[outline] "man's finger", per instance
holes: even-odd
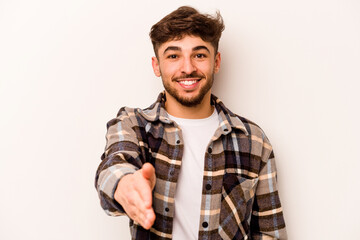
[[[146,229],[150,229],[153,224],[154,224],[155,218],[155,214],[153,210],[154,209],[148,209],[145,214],[145,216],[142,226]]]
[[[151,227],[154,223],[155,218],[155,214],[152,208],[147,208],[145,207],[143,202],[140,198],[139,196],[135,199],[137,199],[133,204],[129,205],[130,215],[128,214],[130,217],[131,218],[142,226],[146,229],[150,229]]]
[[[126,205],[126,209],[124,205],[124,208],[129,217],[140,224],[144,226],[146,222],[147,219],[152,219],[148,217],[150,213],[154,211],[150,208],[146,207],[144,202],[141,198],[139,192],[135,191],[127,199]]]

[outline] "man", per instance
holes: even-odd
[[[162,78],[165,91],[160,94],[156,102],[146,109],[121,108],[116,118],[108,122],[107,142],[104,154],[96,175],[96,186],[102,206],[109,215],[115,216],[127,214],[130,219],[131,236],[135,239],[286,239],[285,225],[277,189],[275,164],[272,148],[263,131],[254,123],[233,113],[217,98],[210,93],[215,75],[220,69],[221,56],[218,50],[218,43],[224,27],[220,14],[214,17],[202,14],[190,7],[180,7],[153,26],[150,33],[156,57],[152,57],[152,65],[155,75]]]

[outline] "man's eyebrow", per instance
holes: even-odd
[[[194,51],[204,49],[210,53],[210,50],[205,46],[201,45],[201,46],[194,47],[193,50]]]
[[[182,49],[180,47],[174,46],[170,46],[166,48],[163,53],[164,55],[167,51],[171,50],[175,51],[179,51]]]
[[[164,54],[168,51],[172,50],[173,51],[181,51],[181,48],[176,46],[169,46],[164,50],[163,54]],[[210,53],[210,51],[206,46],[202,45],[198,46],[197,46],[192,49],[194,51],[195,51],[199,50],[204,49],[208,52]]]

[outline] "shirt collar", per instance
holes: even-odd
[[[219,117],[220,126],[221,130],[224,135],[228,134],[231,130],[233,128],[242,130],[248,136],[248,132],[244,124],[241,120],[240,117],[233,113],[227,108],[225,106],[220,99],[215,96],[216,95],[211,95],[211,102],[215,107],[218,113]],[[153,122],[160,121],[164,123],[169,124],[172,122],[169,117],[165,109],[165,100],[166,102],[165,92],[161,92],[158,97],[155,103],[147,108],[140,111],[140,113],[147,121]]]

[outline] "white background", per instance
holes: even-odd
[[[360,47],[360,2],[356,0],[306,0],[212,1],[208,0],[186,1],[103,1],[75,0],[53,1],[44,0],[0,1],[0,239],[54,240],[97,239],[129,239],[127,217],[115,218],[109,217],[101,210],[93,182],[105,143],[105,123],[115,116],[121,106],[148,107],[162,89],[161,80],[153,75],[151,66],[152,48],[148,35],[151,25],[181,5],[190,4],[203,12],[214,13],[217,8],[224,17],[226,28],[220,43],[222,55],[222,69],[216,77],[214,92],[233,111],[256,122],[265,130],[273,145],[277,159],[279,185],[289,236],[292,240],[335,239],[357,239],[360,225],[359,217],[360,187],[358,176],[360,167],[359,159]]]

